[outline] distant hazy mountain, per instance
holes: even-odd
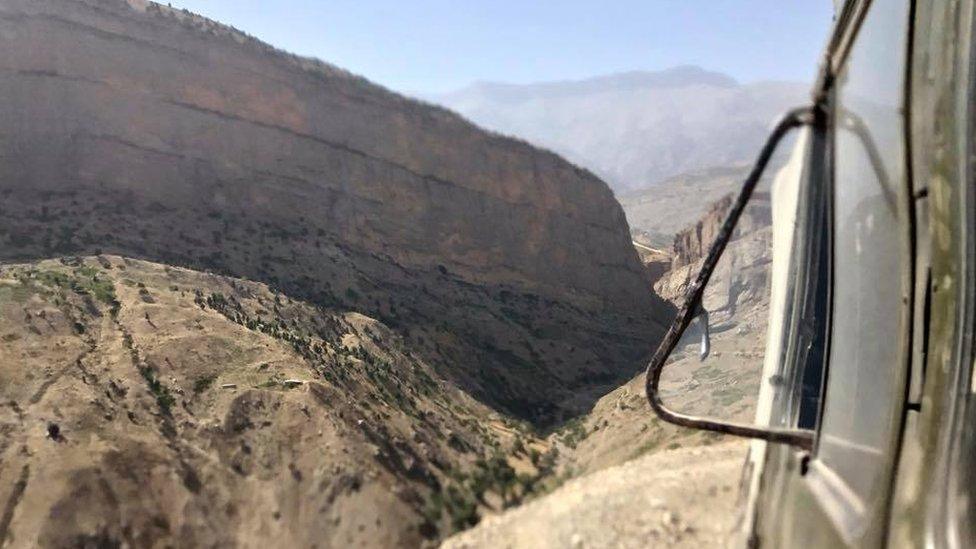
[[[806,83],[766,82],[742,85],[729,76],[690,66],[683,66],[657,72],[628,72],[583,80],[517,85],[483,82],[448,94],[428,98],[457,111],[482,126],[544,146],[593,171],[608,181],[617,193],[649,187],[670,177],[706,168],[729,166],[751,160],[777,116],[787,109],[805,101],[809,87]]]

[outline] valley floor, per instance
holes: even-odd
[[[740,473],[747,447],[745,442],[733,441],[715,445],[690,447],[658,452],[572,480],[548,495],[502,514],[486,518],[479,525],[444,542],[441,549],[516,548],[572,548],[719,547],[725,542],[734,520]]]

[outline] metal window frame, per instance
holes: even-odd
[[[792,445],[807,450],[812,448],[814,440],[814,430],[756,426],[731,422],[723,422],[677,412],[667,407],[662,400],[659,389],[660,379],[665,363],[686,330],[700,310],[704,291],[723,253],[744,210],[779,143],[791,130],[804,126],[825,127],[825,112],[820,104],[793,109],[782,117],[768,137],[726,218],[695,280],[688,290],[685,301],[648,365],[646,372],[646,396],[653,411],[663,420],[680,426]]]

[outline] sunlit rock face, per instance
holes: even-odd
[[[489,404],[542,424],[587,407],[597,395],[636,372],[659,338],[672,308],[649,293],[619,205],[604,182],[553,154],[481,130],[452,113],[399,96],[333,66],[281,52],[236,31],[188,13],[142,2],[113,0],[1,0],[0,5],[0,222],[0,260],[23,260],[71,254],[112,253],[250,278],[321,305],[338,305],[367,313],[417,341],[438,372]]]
[[[710,312],[714,310],[725,311],[734,316],[738,307],[757,308],[765,311],[768,305],[768,290],[772,240],[770,196],[768,192],[756,191],[737,222],[732,238],[725,249],[707,286],[704,298],[706,306]],[[705,214],[696,222],[675,235],[671,253],[671,268],[655,284],[655,292],[678,305],[683,304],[689,284],[697,277],[705,258],[721,231],[734,197],[730,194],[711,204]]]

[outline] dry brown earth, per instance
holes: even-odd
[[[734,521],[739,478],[746,444],[738,441],[718,445],[662,451],[570,481],[550,494],[501,515],[489,517],[476,527],[449,539],[441,547],[445,549],[508,548],[560,549],[635,548],[660,547],[683,548],[720,547],[727,538]]]
[[[355,312],[322,308],[289,298],[261,284],[114,256],[99,256],[0,267],[0,544],[12,547],[139,546],[300,546],[304,547],[417,546],[470,524],[477,516],[516,502],[532,487],[547,447],[517,424],[495,414],[444,380],[411,350],[411,344],[380,322]]]

